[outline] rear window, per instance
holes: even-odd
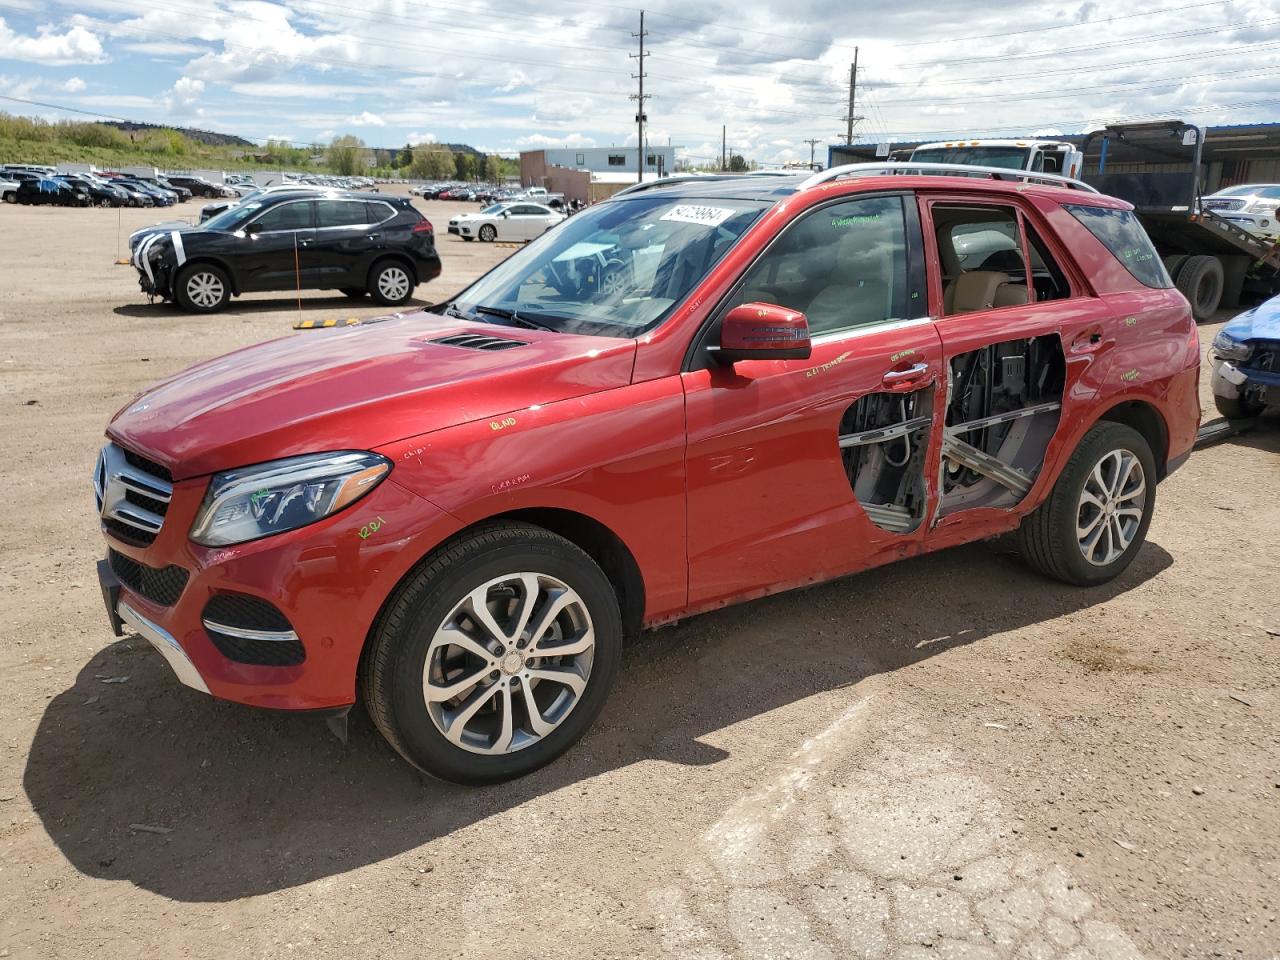
[[[1063,204],[1064,208],[1088,229],[1125,267],[1140,282],[1151,288],[1171,288],[1173,284],[1154,247],[1138,219],[1131,211],[1087,205]]]

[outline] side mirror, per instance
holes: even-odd
[[[713,349],[713,354],[720,362],[729,364],[744,360],[807,359],[811,354],[811,344],[807,318],[802,312],[774,304],[755,302],[734,307],[722,318],[719,349]]]
[[[503,219],[509,218],[509,212],[504,210],[500,212],[499,216]]]
[[[245,228],[245,234],[248,236],[252,236],[256,235],[262,231],[261,223],[257,222],[248,224]]]

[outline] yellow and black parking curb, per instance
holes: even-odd
[[[325,329],[329,328],[355,326],[361,324],[361,319],[356,316],[343,319],[307,320],[298,321],[292,324],[292,329],[298,330]]]

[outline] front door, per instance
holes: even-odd
[[[918,552],[931,506],[930,443],[936,429],[934,395],[942,381],[942,350],[927,310],[919,220],[913,196],[892,193],[836,202],[814,210],[786,228],[746,273],[719,313],[744,302],[777,303],[806,313],[814,340],[808,360],[739,362],[731,368],[704,361],[706,344],[717,340],[713,325],[684,375],[688,448],[688,550],[691,604],[705,606],[750,593],[762,594],[832,577]]]
[[[274,205],[246,225],[245,249],[236,262],[241,291],[290,289],[296,286],[307,288],[314,286],[314,266],[305,266],[306,250],[314,241],[313,212],[314,200],[292,200]]]

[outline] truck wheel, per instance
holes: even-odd
[[[1084,436],[1058,478],[1048,498],[1022,521],[1017,534],[1021,551],[1029,565],[1046,576],[1078,586],[1093,586],[1112,580],[1129,565],[1145,539],[1155,503],[1156,468],[1152,453],[1144,437],[1128,425],[1100,421]]]
[[[522,776],[552,761],[579,739],[602,709],[621,659],[622,625],[617,599],[609,581],[591,557],[569,541],[542,528],[523,523],[505,522],[484,525],[439,548],[396,592],[378,619],[361,664],[361,689],[368,712],[383,735],[404,758],[426,773],[457,783],[491,783]]]
[[[1224,273],[1222,265],[1217,257],[1205,255],[1190,256],[1181,266],[1175,280],[1176,287],[1190,302],[1194,319],[1198,322],[1210,320],[1220,304],[1224,283]]]
[[[1261,414],[1265,408],[1265,404],[1241,397],[1235,398],[1228,398],[1215,395],[1214,399],[1217,410],[1226,420],[1236,420],[1253,418]]]
[[[200,313],[216,312],[230,302],[231,286],[226,273],[218,267],[207,263],[197,263],[187,267],[179,273],[173,285],[174,300],[184,311]]]
[[[1180,269],[1190,255],[1186,254],[1172,254],[1162,258],[1163,264],[1171,280],[1176,278]]]

